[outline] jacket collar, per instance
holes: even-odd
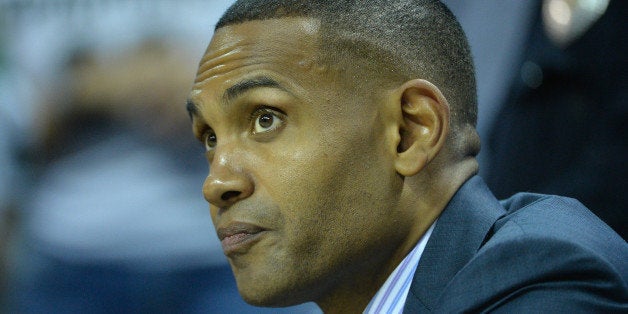
[[[461,268],[468,262],[481,246],[496,220],[506,212],[479,176],[474,176],[464,183],[450,201],[440,216],[424,251],[414,276],[412,284],[405,305],[404,312],[413,313],[430,311],[434,306],[440,295],[446,286]]]

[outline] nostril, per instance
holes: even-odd
[[[221,198],[223,201],[227,201],[240,195],[241,193],[242,192],[234,191],[227,191],[221,195]]]

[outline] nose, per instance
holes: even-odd
[[[223,150],[219,153],[217,150],[210,165],[209,174],[204,183],[203,188],[203,193],[206,200],[213,205],[219,208],[227,208],[237,202],[250,196],[254,190],[254,186],[241,164],[239,155],[236,152]]]

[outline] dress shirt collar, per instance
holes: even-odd
[[[363,313],[369,314],[392,313],[390,314],[402,313],[412,280],[422,254],[433,230],[436,222],[434,222],[411,251],[396,268],[388,278],[384,284],[369,303]]]

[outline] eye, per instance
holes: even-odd
[[[282,118],[278,114],[271,110],[267,109],[261,109],[263,110],[256,111],[253,115],[254,119],[253,132],[256,133],[262,133],[271,131],[276,129],[280,127],[283,122]]]
[[[202,139],[205,146],[206,151],[209,151],[216,147],[217,143],[217,138],[215,132],[210,127],[203,135]]]

